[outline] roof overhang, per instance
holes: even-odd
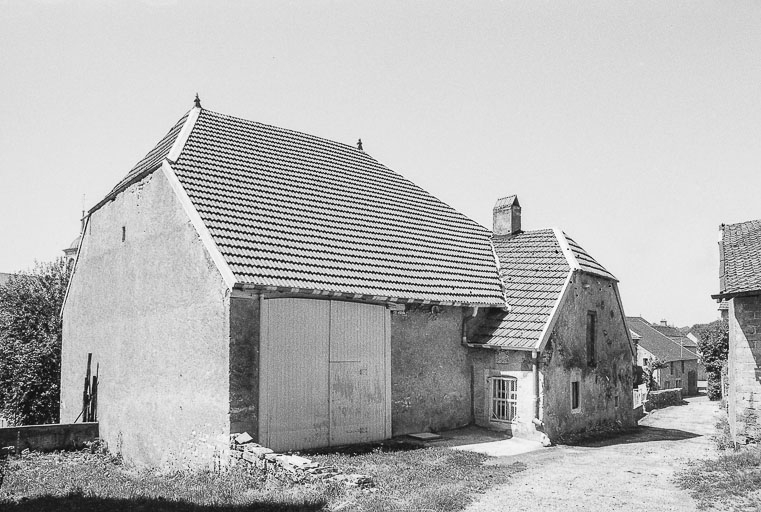
[[[356,293],[308,288],[273,286],[237,283],[234,287],[233,296],[237,295],[242,296],[253,294],[268,294],[274,297],[282,298],[291,297],[316,298],[331,298],[364,302],[390,304],[416,304],[461,307],[479,307],[497,308],[509,311],[508,303],[434,300],[415,298],[396,297],[387,295],[360,294]]]
[[[725,300],[729,300],[736,297],[743,297],[750,296],[761,295],[761,290],[755,289],[757,290],[749,290],[734,292],[721,292],[710,296],[714,299],[718,302]]]

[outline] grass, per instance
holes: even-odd
[[[347,473],[358,473],[373,476],[376,485],[374,493],[356,493],[347,500],[347,510],[367,512],[398,511],[435,511],[452,512],[461,510],[472,501],[475,493],[483,492],[489,487],[507,482],[511,467],[485,466],[486,456],[470,452],[454,451],[446,448],[430,447],[407,450],[388,451],[388,447],[382,446],[368,452],[348,453],[334,453],[308,456],[324,465],[337,466]]]
[[[420,448],[376,446],[365,450],[307,455],[314,460],[338,467],[346,473],[359,473],[371,476],[375,482],[375,489],[365,490],[324,483],[288,484],[260,472],[252,472],[240,464],[219,472],[203,471],[187,471],[164,473],[130,467],[105,454],[92,454],[88,451],[41,454],[33,453],[9,458],[4,482],[0,488],[0,509],[9,512],[44,511],[162,511],[173,512],[184,510],[208,512],[277,511],[433,511],[451,512],[462,510],[473,498],[473,493],[481,492],[490,486],[507,481],[511,468],[483,465],[486,456],[431,447]]]
[[[682,488],[688,490],[698,503],[699,508],[704,510],[716,507],[725,510],[730,502],[733,506],[732,510],[741,510],[756,511],[761,510],[761,447],[748,447],[735,452],[728,452],[715,459],[700,460],[692,463],[692,466],[676,475],[676,483]]]

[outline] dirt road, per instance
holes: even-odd
[[[716,402],[710,402],[704,397],[688,399],[688,405],[672,407],[656,411],[641,421],[638,431],[629,435],[579,446],[559,446],[528,454],[492,459],[491,463],[508,466],[517,471],[509,483],[489,491],[468,508],[468,512],[560,510],[567,511],[696,511],[695,502],[686,492],[678,489],[671,481],[673,474],[691,459],[706,458],[715,452],[709,437],[714,431],[718,407]]]

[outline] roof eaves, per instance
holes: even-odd
[[[194,227],[207,251],[214,262],[228,288],[232,290],[236,284],[237,280],[224,257],[220,251],[211,234],[188,195],[171,166],[167,158],[161,163],[161,169],[184,210]]]
[[[166,158],[173,164],[179,156],[186,142],[190,135],[201,110],[199,107],[193,107],[189,112],[181,130],[174,142]],[[114,199],[119,194],[133,184],[140,181],[163,166],[163,162],[148,168],[134,175],[128,180],[121,183],[110,192],[100,201],[88,211],[89,215],[101,208],[105,204]]]
[[[180,155],[196,123],[201,111],[201,107],[194,107],[189,112],[186,120],[180,132],[174,142],[166,158],[171,163],[176,162]]]
[[[571,249],[565,235],[561,229],[557,227],[551,227],[554,233],[562,252],[566,258],[568,264],[572,271],[580,270],[581,268],[579,263],[575,255]]]

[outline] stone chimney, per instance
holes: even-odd
[[[521,208],[516,194],[499,199],[496,203],[493,209],[493,231],[494,235],[512,235],[521,231]]]
[[[663,319],[662,319],[660,323],[661,325],[662,326],[667,327],[668,325],[668,324],[667,320]]]

